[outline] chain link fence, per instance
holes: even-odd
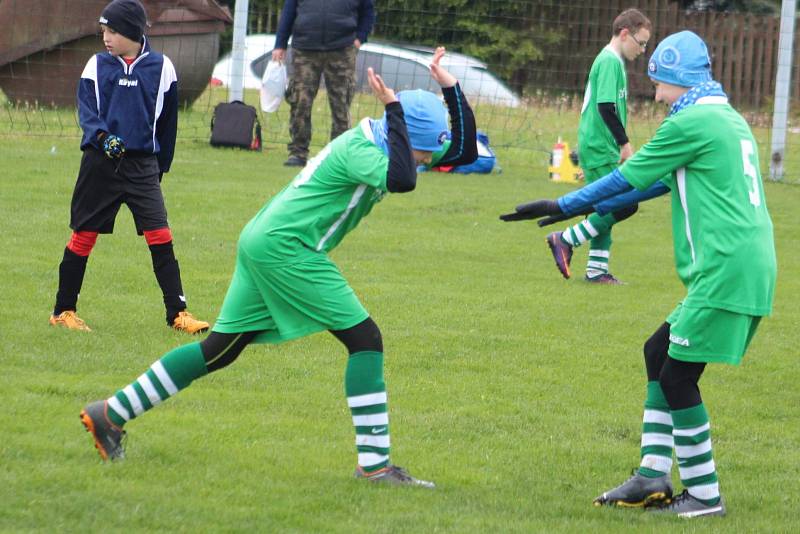
[[[577,127],[586,77],[594,57],[610,40],[613,17],[630,5],[624,1],[540,0],[376,0],[377,21],[372,36],[358,54],[357,94],[351,110],[354,120],[382,113],[365,82],[366,67],[374,67],[395,89],[430,86],[426,66],[433,46],[444,45],[451,54],[448,68],[458,76],[474,108],[480,129],[489,135],[492,146],[512,156],[538,161],[546,159],[558,137],[576,146]],[[6,0],[0,3],[0,22],[6,30],[0,36],[0,135],[80,137],[74,101],[77,82],[88,57],[103,48],[96,21],[107,0]],[[684,3],[667,0],[640,0],[636,6],[654,22],[648,52],[628,64],[629,90],[628,133],[636,146],[646,141],[666,114],[666,107],[653,101],[653,89],[646,74],[647,57],[659,40],[673,32],[691,28],[709,43],[714,74],[751,125],[759,142],[762,173],[768,177],[769,156],[780,22],[776,14],[684,10]],[[210,0],[144,0],[152,26],[146,31],[153,47],[166,53],[177,66],[182,106],[178,132],[181,139],[208,140],[214,107],[228,98],[232,13],[223,3]],[[277,113],[261,113],[259,106],[259,79],[272,49],[283,0],[251,0],[244,70],[245,102],[259,109],[265,145],[279,148],[288,141],[288,105],[282,104]],[[797,67],[799,54],[794,52],[784,169],[786,182],[800,183],[800,161],[794,155],[800,139],[800,71]],[[313,146],[320,147],[328,141],[330,117],[324,86],[314,103]]]

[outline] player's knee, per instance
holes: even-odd
[[[346,347],[349,354],[366,351],[375,352],[383,352],[382,338],[381,333],[376,323],[369,317],[359,324],[345,330],[331,331]]]
[[[699,404],[702,400],[699,389],[699,380],[705,366],[703,363],[689,362],[668,358],[661,370],[658,380],[668,404],[672,410],[684,409]]]
[[[251,332],[238,334],[224,334],[212,331],[200,344],[201,350],[209,373],[228,366],[236,360],[247,345],[253,338],[255,333]]]
[[[383,352],[382,336],[378,326],[371,318],[367,318],[366,320],[355,327],[354,336],[353,341],[347,346],[350,353],[366,351],[379,352]]]
[[[622,221],[634,215],[638,210],[638,203],[633,205],[629,206],[614,212],[613,213],[615,220],[618,222]]]
[[[366,345],[370,347],[368,350],[371,350],[377,352],[383,352],[382,335],[376,323],[369,318],[370,325],[366,335]]]
[[[167,244],[172,242],[172,235],[169,226],[154,230],[147,230],[143,231],[144,238],[149,246]]]
[[[643,352],[649,381],[653,381],[658,380],[663,366],[668,356],[669,338],[669,324],[665,323],[644,343]]]
[[[78,256],[88,257],[97,241],[98,232],[82,231],[73,232],[73,233],[67,245],[67,248]]]
[[[660,359],[663,353],[663,345],[660,340],[653,334],[645,343],[643,347],[643,352],[645,360],[648,364],[655,362]]]

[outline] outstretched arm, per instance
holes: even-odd
[[[517,206],[514,213],[499,216],[503,221],[512,221],[530,219],[537,219],[545,216],[568,215],[574,215],[591,212],[594,205],[606,199],[631,190],[633,188],[620,172],[618,168],[601,179],[563,196],[556,200],[539,200]]]
[[[592,208],[585,209],[578,213],[554,215],[538,220],[537,223],[540,227],[546,226],[572,218],[579,215],[586,215],[595,212],[602,216],[637,204],[663,195],[669,192],[669,189],[662,181],[654,183],[648,190],[640,191],[635,189],[612,197],[595,204]]]

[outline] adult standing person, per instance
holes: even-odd
[[[612,23],[612,38],[594,60],[588,78],[581,113],[578,136],[578,152],[586,183],[591,183],[608,174],[633,155],[633,148],[626,133],[627,119],[627,79],[624,61],[632,61],[645,51],[651,30],[651,21],[637,9],[627,9],[618,15]],[[585,278],[586,282],[615,285],[620,283],[609,271],[612,226],[634,214],[638,208],[634,205],[604,215],[594,214],[563,232],[554,232],[546,238],[559,270],[564,278],[571,278],[570,265],[573,249],[589,240],[590,246]]]
[[[293,52],[291,64],[292,70],[287,91],[287,100],[290,105],[290,131],[291,141],[288,145],[289,156],[284,165],[289,166],[304,166],[308,158],[312,129],[311,115],[313,103],[324,74],[331,115],[331,140],[350,128],[350,108],[355,86],[355,63],[357,51],[366,40],[373,27],[375,17],[373,0],[285,0],[279,23],[272,59],[281,62],[285,60],[289,37],[291,36]]]

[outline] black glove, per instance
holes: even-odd
[[[540,217],[563,214],[556,200],[537,200],[535,201],[517,206],[514,213],[501,215],[500,219],[507,222],[514,221],[540,218]]]
[[[120,137],[113,134],[108,134],[103,139],[103,149],[107,157],[111,159],[118,159],[122,157],[126,150],[124,141]]]

